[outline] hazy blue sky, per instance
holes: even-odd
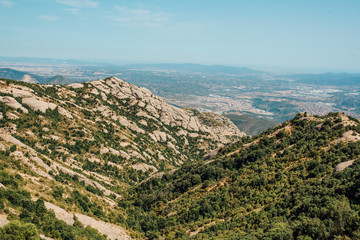
[[[104,1],[88,0],[0,0],[0,56],[15,57],[19,56],[60,58],[90,60],[100,60],[110,62],[172,62],[179,63],[188,62],[208,64],[222,64],[262,68],[315,69],[339,71],[344,70],[360,71],[360,0],[286,0],[282,1],[272,0],[148,0],[144,1],[128,0],[108,0]]]

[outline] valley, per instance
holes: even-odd
[[[153,0],[143,1],[93,0],[0,0],[0,240],[360,240],[360,30],[360,1],[175,1]]]

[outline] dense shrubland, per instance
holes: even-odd
[[[162,236],[168,239],[183,238],[206,239],[211,238],[252,239],[360,239],[360,199],[358,194],[360,185],[360,162],[356,160],[352,166],[340,172],[334,172],[334,167],[341,162],[358,159],[360,155],[360,142],[337,142],[345,132],[352,131],[360,133],[360,125],[343,125],[340,114],[330,114],[324,117],[311,117],[300,113],[292,120],[252,138],[248,137],[222,148],[216,158],[207,162],[196,162],[185,164],[173,174],[166,174],[161,178],[154,178],[138,186],[130,193],[128,198],[120,201],[119,205],[128,211],[133,216],[125,220],[128,227],[142,232],[147,238],[158,238]],[[205,225],[199,234],[190,234]]]

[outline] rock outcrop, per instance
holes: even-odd
[[[337,165],[334,170],[336,172],[340,172],[353,165],[353,164],[355,160],[348,160],[350,161],[343,162]]]

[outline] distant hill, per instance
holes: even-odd
[[[258,134],[265,130],[278,124],[279,123],[273,120],[262,118],[249,114],[238,114],[229,113],[223,115],[228,118],[242,131],[251,136],[257,135]]]
[[[32,74],[27,72],[19,71],[14,69],[8,68],[0,68],[0,78],[17,80],[18,81],[23,81],[32,83],[49,84],[65,85],[70,83],[72,82],[65,77],[60,75],[59,75],[52,77],[38,76],[40,75]]]
[[[312,84],[319,85],[342,86],[346,85],[347,86],[356,85],[360,85],[360,74],[338,73],[326,73],[322,74],[305,74],[287,75],[280,76],[282,77],[289,78],[295,80],[300,83]]]
[[[48,84],[61,85],[67,85],[73,83],[70,80],[65,77],[61,75],[56,75],[56,76],[49,78],[44,83]]]
[[[163,64],[139,64],[123,65],[123,67],[130,68],[146,69],[161,70],[170,70],[184,72],[189,72],[209,74],[235,74],[239,75],[250,74],[260,74],[265,72],[244,67],[238,67],[219,65],[207,65],[193,64],[189,63],[183,64],[161,63]]]
[[[0,78],[11,79],[15,80],[20,81],[24,80],[24,76],[29,76],[35,81],[40,83],[46,81],[47,78],[26,72],[16,70],[9,68],[0,68]]]

